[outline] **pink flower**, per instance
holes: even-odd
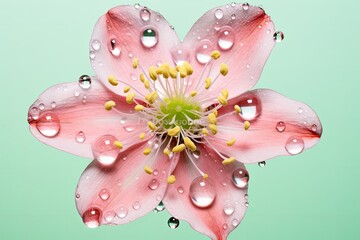
[[[46,90],[30,108],[28,118],[32,134],[44,143],[79,156],[95,159],[86,169],[80,178],[76,192],[76,205],[85,224],[89,227],[124,224],[134,220],[150,212],[162,201],[169,212],[175,217],[189,222],[194,229],[214,239],[226,239],[228,235],[241,221],[247,208],[247,193],[249,176],[244,164],[262,162],[278,155],[295,155],[313,146],[319,141],[322,131],[322,126],[315,112],[305,104],[287,98],[271,90],[265,89],[249,90],[257,82],[267,59],[278,38],[283,33],[275,33],[273,22],[263,9],[245,4],[231,4],[210,10],[195,23],[183,42],[180,42],[174,30],[159,13],[138,5],[117,7],[110,10],[97,21],[90,43],[90,58],[96,77],[82,76],[79,81],[56,85]]]

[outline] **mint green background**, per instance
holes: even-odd
[[[250,205],[245,219],[228,239],[360,239],[360,202],[359,171],[360,165],[359,142],[359,67],[360,45],[359,14],[360,4],[358,0],[337,1],[333,0],[309,1],[263,0],[250,3],[262,5],[275,22],[277,29],[285,32],[285,40],[276,46],[267,64],[257,87],[272,88],[285,95],[306,102],[316,110],[323,123],[324,133],[321,142],[314,148],[294,157],[279,157],[268,162],[266,168],[260,168],[256,165],[248,166],[251,172]],[[128,225],[90,229],[84,226],[76,210],[74,202],[74,192],[79,176],[90,160],[75,157],[42,144],[29,134],[26,120],[28,107],[44,89],[57,83],[76,80],[80,74],[93,74],[88,59],[88,42],[97,18],[113,6],[124,4],[135,4],[132,0],[75,1],[71,0],[53,1],[47,0],[17,1],[0,1],[1,116],[0,205],[0,239],[108,239],[173,239],[208,239],[194,231],[183,221],[177,230],[168,229],[166,222],[169,216],[165,211],[157,214],[153,213]],[[193,23],[208,9],[229,2],[220,0],[204,1],[144,1],[140,3],[161,12],[175,28],[182,39]]]

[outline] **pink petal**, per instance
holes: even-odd
[[[274,32],[274,26],[269,16],[265,14],[264,10],[259,7],[232,3],[234,4],[214,8],[205,13],[193,26],[187,35],[183,44],[184,48],[189,50],[189,59],[195,70],[192,77],[192,86],[196,85],[198,81],[203,81],[208,75],[208,71],[211,67],[210,77],[214,80],[215,76],[219,74],[219,66],[222,62],[228,65],[229,71],[225,77],[221,76],[209,90],[216,96],[224,88],[229,89],[229,98],[235,97],[248,90],[255,85],[259,78],[265,63],[275,43],[273,36]],[[209,63],[203,76],[202,73],[205,66],[204,62],[210,59],[210,53],[215,50],[220,51],[221,57],[214,62]]]
[[[236,169],[245,173],[247,173],[244,165],[238,162],[235,162],[226,166],[222,165],[222,159],[217,155],[213,149],[200,145],[196,154],[200,154],[198,158],[193,157],[197,165],[201,170],[210,176],[205,181],[187,157],[180,160],[173,174],[176,176],[176,182],[168,187],[166,194],[163,201],[167,210],[176,218],[182,219],[190,223],[193,228],[215,240],[221,240],[226,239],[228,234],[239,224],[243,217],[247,208],[247,183],[248,178],[241,179],[247,182],[243,185],[238,184],[239,188],[233,183],[232,176]],[[191,192],[190,187],[195,179],[199,179],[201,184],[205,182],[208,192],[195,194],[194,190],[201,188],[200,185],[194,185]],[[215,193],[215,199],[210,206],[206,207],[206,201],[200,199],[203,197],[209,197]],[[194,204],[192,198],[199,201],[195,201],[198,206]]]
[[[114,225],[127,223],[140,217],[153,210],[162,199],[165,193],[168,184],[166,180],[169,175],[176,165],[178,161],[178,153],[171,158],[163,155],[163,146],[154,145],[160,139],[152,138],[152,145],[145,143],[138,144],[123,152],[111,168],[104,167],[94,160],[83,173],[79,181],[76,192],[76,203],[78,210],[84,221],[90,227],[95,227],[99,225]],[[143,150],[147,147],[153,147],[152,153],[147,156],[143,155]],[[149,175],[144,170],[145,165],[153,169],[153,174]]]
[[[322,133],[322,126],[318,117],[314,111],[306,104],[289,99],[271,90],[263,89],[258,89],[246,93],[231,101],[227,107],[220,109],[218,120],[218,133],[214,136],[208,138],[212,145],[216,146],[218,150],[230,156],[234,156],[239,161],[245,163],[250,163],[259,162],[281,155],[296,155],[304,150],[313,146],[319,141]],[[236,138],[236,142],[232,147],[227,146],[226,141],[232,138]],[[235,112],[233,108],[235,104],[239,105],[242,109],[242,115]],[[247,120],[251,123],[250,128],[245,132],[243,122]]]
[[[158,13],[147,8],[136,5],[134,6],[121,6],[111,9],[99,19],[95,27],[90,43],[90,59],[94,70],[104,84],[110,89],[120,95],[124,95],[122,90],[125,85],[131,86],[139,95],[148,93],[139,79],[139,74],[142,73],[141,69],[147,72],[150,66],[155,66],[159,63],[166,62],[171,63],[172,59],[170,49],[175,48],[179,42],[177,35],[163,16]],[[111,86],[108,82],[109,75],[114,75],[118,80],[122,81],[117,87]],[[142,39],[144,31],[149,29],[155,31],[156,36]],[[138,58],[141,66],[133,70],[132,63],[134,58]]]
[[[116,140],[120,140],[124,146],[123,151],[127,148],[140,140],[138,136],[140,132],[147,130],[146,126],[146,122],[138,120],[143,116],[136,112],[133,113],[134,106],[126,103],[123,97],[118,96],[108,90],[99,82],[92,78],[90,88],[82,88],[78,82],[66,83],[53,86],[48,89],[43,93],[39,97],[29,109],[28,118],[32,134],[41,141],[49,145],[67,152],[77,155],[90,158],[94,158],[93,149],[94,144],[103,136],[107,136],[111,139]],[[111,111],[105,111],[104,104],[110,100],[115,101],[116,105]],[[119,149],[114,149],[113,154],[120,151]]]

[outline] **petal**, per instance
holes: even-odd
[[[229,71],[226,77],[220,76],[209,90],[215,95],[225,88],[229,89],[229,98],[235,97],[248,90],[255,85],[259,78],[265,63],[275,43],[273,36],[274,32],[274,26],[269,16],[267,16],[262,8],[245,4],[237,4],[233,4],[211,9],[200,18],[193,26],[187,35],[183,44],[185,49],[191,50],[190,60],[195,70],[192,77],[192,85],[198,81],[204,81],[208,74],[212,80],[218,75],[221,62],[227,64]],[[203,64],[210,59],[210,53],[215,50],[220,51],[221,57],[217,60],[207,65]],[[207,67],[206,71],[203,69]]]
[[[143,87],[143,83],[139,79],[139,75],[143,70],[147,72],[150,66],[155,66],[159,63],[164,62],[170,63],[172,59],[171,57],[170,50],[177,45],[179,41],[175,32],[161,14],[144,7],[140,7],[138,4],[134,6],[120,6],[111,9],[99,19],[95,27],[90,43],[90,59],[94,70],[102,82],[113,91],[120,95],[125,95],[122,91],[123,87],[127,85],[131,87],[139,94],[145,94],[149,92]],[[111,74],[121,81],[116,88],[108,83],[108,79]],[[141,68],[133,69],[132,62],[134,58],[138,58]],[[147,35],[143,40],[143,33],[149,30]]]
[[[281,155],[295,155],[302,152],[305,149],[310,148],[318,142],[322,133],[322,126],[318,117],[314,111],[306,104],[289,99],[271,90],[265,89],[258,89],[246,93],[231,101],[227,107],[220,109],[218,120],[218,133],[214,136],[210,136],[208,139],[218,150],[230,156],[234,156],[239,161],[245,163],[250,163],[259,162]],[[226,141],[234,137],[236,141],[232,147],[227,146]],[[232,109],[235,104],[241,107],[242,114],[237,113]],[[245,132],[243,121],[250,121],[250,128]]]
[[[170,173],[176,165],[178,160],[178,154],[174,155],[171,159],[163,154],[163,146],[155,145],[159,140],[154,138],[151,143],[141,143],[128,149],[118,158],[113,166],[109,168],[100,165],[98,161],[94,160],[86,169],[83,173],[79,181],[76,192],[76,204],[80,215],[83,217],[84,223],[91,227],[91,224],[98,225],[110,225],[127,223],[140,217],[153,210],[162,199],[165,193],[168,184],[166,180]],[[97,209],[96,222],[90,221],[88,212],[92,209]],[[152,147],[152,153],[147,156],[142,155],[145,147]],[[153,174],[147,174],[144,170],[145,165],[153,169]]]
[[[77,155],[90,158],[94,158],[92,147],[95,142],[101,137],[111,135],[113,139],[117,139],[122,142],[124,146],[122,150],[124,150],[133,144],[139,141],[138,134],[143,131],[147,130],[145,121],[140,120],[142,116],[138,112],[133,113],[133,106],[126,103],[123,97],[118,96],[105,88],[102,83],[93,78],[90,85],[83,87],[77,82],[67,83],[56,85],[51,87],[44,92],[39,97],[29,109],[28,118],[32,134],[41,141],[49,145],[67,152]],[[103,106],[108,100],[113,100],[117,105],[110,111],[106,111]]]
[[[177,180],[174,184],[169,186],[163,201],[167,210],[176,218],[182,219],[188,222],[196,230],[208,236],[212,239],[221,240],[226,239],[228,234],[239,224],[243,217],[247,208],[247,185],[243,185],[242,188],[236,188],[232,180],[232,174],[237,169],[247,173],[244,165],[238,162],[235,162],[226,166],[222,165],[222,160],[212,148],[200,145],[197,159],[191,156],[195,160],[196,164],[201,170],[209,175],[208,179],[204,180],[192,164],[188,157],[180,160],[173,174],[176,176]],[[209,207],[197,207],[191,198],[195,200],[199,200],[198,205],[203,203],[201,197],[206,199],[207,193],[195,195],[194,191],[196,187],[190,190],[193,180],[199,178],[207,184],[209,192],[217,193],[214,201]]]

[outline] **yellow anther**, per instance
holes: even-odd
[[[110,75],[108,78],[108,81],[111,85],[116,86],[118,85],[118,81],[114,75]]]
[[[169,71],[170,69],[170,68],[169,64],[165,63],[162,65],[162,74],[165,79],[168,79],[170,75]]]
[[[172,149],[172,152],[177,153],[182,152],[185,148],[185,144],[180,144],[176,146]]]
[[[212,134],[215,135],[217,135],[215,134],[219,131],[218,130],[215,124],[209,124],[209,128]]]
[[[234,108],[237,113],[241,113],[241,108],[237,105],[235,105]]]
[[[149,128],[150,129],[154,131],[155,129],[156,131],[156,125],[152,122],[149,121],[147,124]]]
[[[211,78],[206,78],[205,81],[205,89],[209,89],[211,85],[212,81]]]
[[[236,161],[234,157],[229,157],[231,158],[224,159],[222,162],[223,165],[227,165],[232,163]]]
[[[236,140],[235,138],[232,138],[226,142],[227,146],[233,146],[235,144]]]
[[[208,130],[205,128],[202,129],[202,133],[204,136],[208,136]]]
[[[220,73],[224,76],[226,76],[228,72],[228,68],[226,64],[225,63],[221,63],[220,66]]]
[[[177,136],[180,131],[181,130],[179,126],[177,126],[173,128],[168,130],[168,135],[171,136]]]
[[[221,95],[226,99],[228,99],[229,93],[227,89],[223,89],[222,91],[221,89]]]
[[[151,148],[147,147],[149,148],[145,148],[143,152],[144,155],[149,155],[151,152]]]
[[[217,121],[217,119],[214,113],[212,113],[208,115],[208,119],[210,124],[212,124],[216,125]]]
[[[144,169],[145,172],[150,175],[154,172],[153,171],[149,166],[145,166]]]
[[[148,80],[146,78],[144,81],[144,86],[147,90],[148,89],[150,88],[150,84]]]
[[[139,137],[142,141],[145,137],[147,135],[145,133],[141,133],[139,136]]]
[[[128,104],[132,104],[134,100],[135,96],[135,94],[133,91],[132,93],[128,93],[126,97],[126,101]]]
[[[116,105],[114,101],[108,101],[104,104],[104,108],[109,111]]]
[[[190,66],[189,62],[185,61],[183,64],[183,65],[185,68],[188,76],[189,74],[189,76],[192,75],[193,71],[193,69],[191,65]]]
[[[245,121],[244,124],[244,129],[247,130],[250,128],[250,122],[249,121]]]
[[[181,78],[185,78],[187,76],[187,72],[186,68],[182,65],[178,65],[177,68],[177,69],[179,73]]]
[[[120,149],[124,148],[123,147],[123,144],[119,141],[114,141],[114,146],[115,146]]]
[[[171,78],[176,79],[177,77],[177,72],[175,68],[170,67],[169,70],[169,74]]]
[[[218,98],[217,98],[220,104],[224,106],[227,105],[227,99],[223,96],[218,96]]]
[[[171,175],[167,178],[167,182],[170,184],[171,184],[175,183],[176,179],[177,178],[173,175]]]
[[[154,91],[155,92],[152,92],[146,95],[145,98],[150,104],[153,104],[156,100],[158,98],[158,94]]]
[[[152,80],[156,81],[157,79],[157,68],[153,66],[152,65],[149,69],[149,75]]]
[[[157,74],[160,75],[163,73],[163,70],[161,66],[157,68],[156,71]]]
[[[192,97],[196,96],[197,92],[196,90],[192,90],[190,93],[191,98]]]
[[[138,58],[134,58],[132,63],[132,67],[135,69],[138,67],[139,63],[139,59]]]
[[[221,55],[219,51],[216,50],[212,52],[210,56],[215,60],[218,60],[216,59],[220,58]]]
[[[135,110],[138,111],[138,112],[143,110],[144,108],[144,106],[139,104],[135,106]]]
[[[186,137],[184,138],[184,142],[186,146],[186,147],[192,151],[195,151],[197,149],[195,144],[189,139],[191,138]]]
[[[203,179],[208,179],[209,178],[208,174],[204,173],[203,175]]]
[[[145,76],[142,72],[140,75],[140,79],[142,83],[143,82],[145,81]]]
[[[171,151],[167,148],[165,148],[163,152],[166,156],[169,156],[170,152]]]
[[[125,86],[123,91],[125,92],[123,93],[128,93],[131,89],[129,86]]]
[[[217,118],[218,115],[218,111],[216,110],[214,110],[213,113]]]

